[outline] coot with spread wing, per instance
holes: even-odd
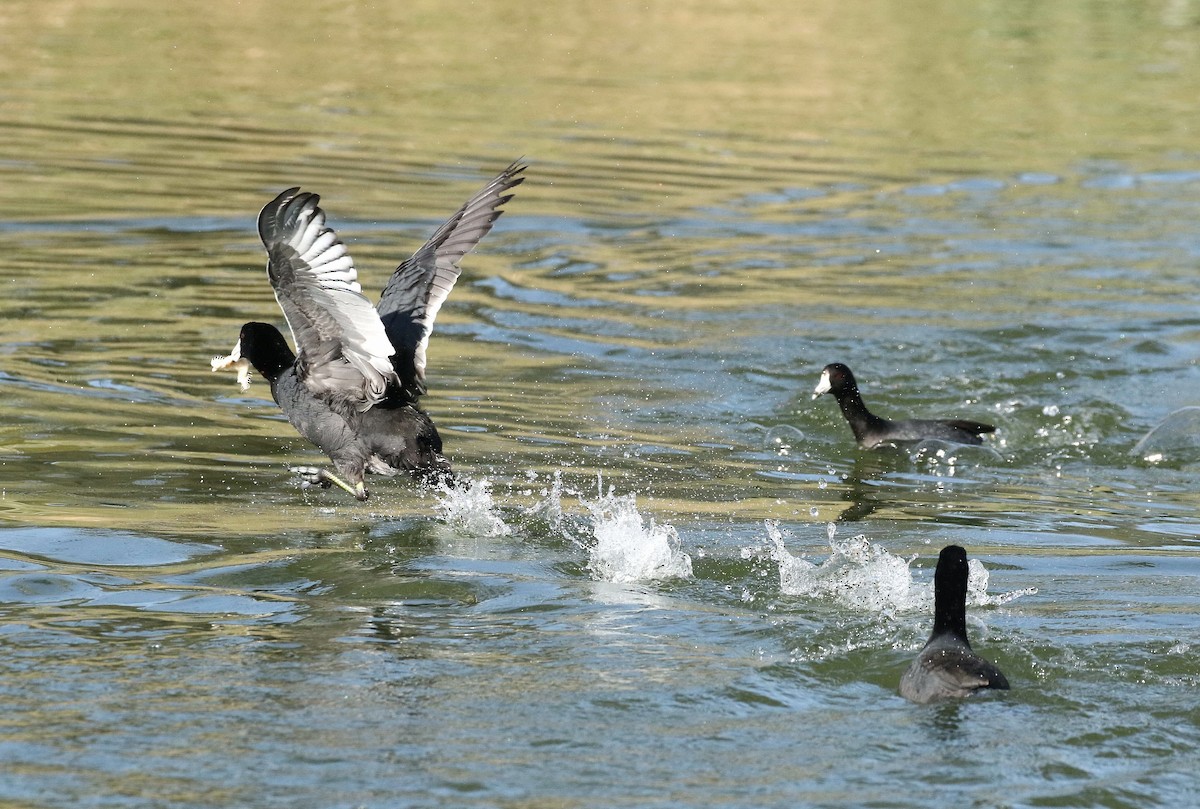
[[[269,381],[273,397],[295,428],[329,456],[336,471],[306,467],[298,469],[310,482],[336,485],[364,501],[368,496],[364,473],[394,475],[402,471],[423,480],[449,479],[451,472],[438,431],[417,400],[425,391],[426,349],[436,316],[460,275],[459,261],[490,230],[523,178],[526,166],[518,161],[506,168],[437,229],[430,239],[394,271],[376,307],[362,294],[354,264],[344,244],[328,226],[317,195],[291,187],[262,208],[257,226],[268,255],[267,274],[293,336],[295,354],[274,325],[246,322],[231,355],[212,359],[213,371],[236,366],[242,388],[248,387],[251,366]]]

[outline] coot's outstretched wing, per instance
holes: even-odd
[[[436,316],[461,273],[458,263],[489,231],[502,212],[500,208],[514,196],[510,191],[524,181],[525,164],[518,161],[513,163],[466,203],[430,237],[426,243],[396,269],[381,295],[378,312],[395,352],[393,364],[400,380],[399,400],[412,401],[425,392],[426,349]]]
[[[258,220],[259,233],[269,256],[267,271],[277,300],[289,324],[297,350],[296,372],[312,392],[337,405],[364,411],[383,398],[389,382],[396,379],[390,357],[394,350],[375,309],[361,291],[354,264],[344,244],[325,223],[326,219],[317,195],[291,188],[263,207]]]

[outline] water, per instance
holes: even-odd
[[[134,0],[117,5],[11,2],[0,9],[0,244],[6,293],[0,307],[0,804],[16,806],[692,806],[1186,806],[1197,796],[1197,430],[1200,165],[1194,141],[1200,11],[1188,3],[925,4],[717,4],[250,6],[221,2],[169,10]],[[369,503],[297,485],[286,469],[322,460],[281,418],[261,380],[245,391],[207,366],[251,319],[282,322],[266,282],[253,216],[278,189],[299,184],[319,193],[373,295],[397,261],[492,174],[524,154],[530,178],[465,269],[430,342],[428,407],[468,490],[448,492],[374,479]],[[954,705],[914,707],[895,695],[899,677],[929,632],[932,570],[939,548],[954,542],[973,558],[968,624],[975,647],[1004,670],[1014,690]],[[881,414],[958,415],[998,425],[989,445],[859,454],[832,401],[809,398],[823,365],[846,361]]]

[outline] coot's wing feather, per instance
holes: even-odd
[[[508,167],[474,196],[434,232],[426,243],[396,269],[381,295],[378,311],[395,352],[393,362],[400,379],[401,398],[411,401],[425,392],[426,349],[436,316],[461,273],[458,263],[489,231],[502,212],[501,208],[513,195],[510,191],[524,181],[525,164],[518,161]]]
[[[328,226],[317,195],[291,188],[263,207],[258,220],[259,233],[269,256],[267,271],[277,300],[289,324],[297,350],[297,373],[314,395],[364,411],[383,398],[389,381],[396,379],[390,357],[394,351],[376,311],[361,291],[354,264],[344,244]]]

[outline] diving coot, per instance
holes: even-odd
[[[518,161],[506,168],[435,231],[428,241],[394,271],[376,307],[362,294],[354,264],[343,243],[328,226],[317,195],[289,188],[264,207],[258,218],[258,231],[268,254],[267,272],[298,349],[294,355],[280,331],[270,324],[246,322],[231,355],[212,359],[213,371],[235,366],[243,389],[249,385],[249,365],[269,380],[273,397],[296,429],[330,456],[336,472],[306,467],[298,470],[312,483],[335,484],[364,501],[368,496],[363,473],[394,475],[403,470],[422,480],[449,479],[451,466],[442,453],[442,442],[431,419],[416,403],[425,391],[426,346],[437,314],[460,274],[459,261],[490,230],[527,168]]]
[[[978,689],[1009,689],[1009,684],[997,667],[973,653],[967,637],[965,605],[968,585],[968,568],[966,552],[962,547],[951,545],[941,550],[935,573],[935,606],[933,631],[926,645],[901,678],[898,692],[904,697],[920,704],[948,698],[968,697]]]
[[[835,363],[825,367],[813,394],[814,399],[825,393],[833,393],[860,446],[869,449],[883,445],[913,442],[928,439],[937,439],[964,444],[983,444],[980,434],[995,432],[992,425],[966,420],[913,419],[892,421],[872,414],[863,403],[853,373],[845,364]]]

